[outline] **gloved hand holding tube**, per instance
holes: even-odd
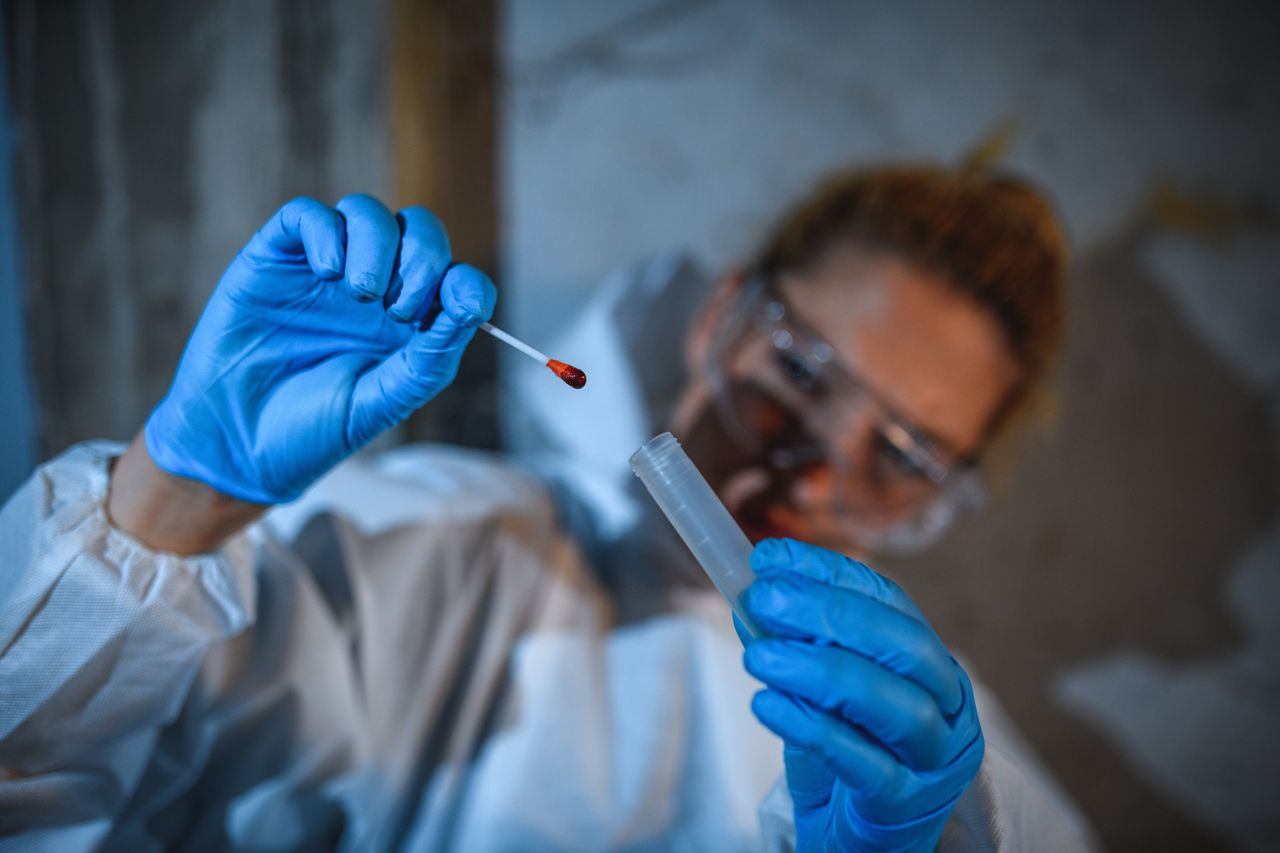
[[[743,659],[748,671],[767,685],[752,701],[758,719],[785,740],[786,775],[794,806],[799,850],[933,851],[952,809],[978,772],[985,748],[970,681],[916,606],[896,584],[844,555],[792,540],[764,540],[754,549],[750,563],[759,577],[744,594],[744,606],[766,636],[748,642]]]
[[[798,850],[933,851],[952,809],[978,772],[985,748],[969,679],[910,598],[895,583],[842,554],[792,540],[767,539],[753,548],[674,438],[664,432],[632,455],[631,466],[731,607],[745,648],[744,665],[767,686],[752,701],[756,717],[784,740],[787,783],[793,800]]]
[[[345,197],[334,209],[305,197],[287,203],[259,230],[224,273],[189,342],[169,392],[147,421],[144,432],[147,450],[161,470],[197,481],[240,501],[269,505],[294,499],[326,471],[427,402],[451,382],[476,327],[492,317],[497,291],[484,272],[452,261],[447,233],[433,214],[417,206],[394,215],[369,195]]]

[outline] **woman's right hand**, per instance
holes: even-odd
[[[169,393],[149,417],[144,430],[146,448],[160,470],[199,482],[238,501],[269,505],[293,500],[326,471],[427,402],[454,379],[464,349],[478,325],[492,317],[497,291],[486,275],[473,267],[453,264],[446,232],[433,214],[418,206],[394,214],[370,196],[358,195],[341,200],[335,209],[305,197],[288,202],[253,237],[223,275],[189,341]]]

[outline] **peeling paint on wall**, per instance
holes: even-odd
[[[302,3],[294,1],[206,3],[81,2],[48,4],[28,0],[11,4],[15,114],[20,130],[17,180],[31,289],[29,324],[41,422],[40,455],[46,458],[75,441],[95,436],[128,439],[165,392],[182,347],[208,295],[236,251],[281,202],[303,193],[331,201],[356,190],[386,195],[390,183],[385,3]]]

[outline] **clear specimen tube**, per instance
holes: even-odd
[[[672,434],[666,431],[647,442],[630,457],[630,465],[706,573],[753,636],[760,636],[761,632],[744,610],[740,601],[742,594],[756,577],[750,567],[751,543]]]

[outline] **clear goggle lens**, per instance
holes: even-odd
[[[781,476],[808,478],[823,505],[819,508],[853,540],[873,550],[896,553],[915,553],[937,540],[960,516],[985,506],[986,492],[976,467],[970,461],[952,458],[910,421],[899,415],[836,358],[834,348],[791,314],[784,302],[757,281],[748,284],[718,334],[710,356],[709,372],[720,417],[733,441]]]

